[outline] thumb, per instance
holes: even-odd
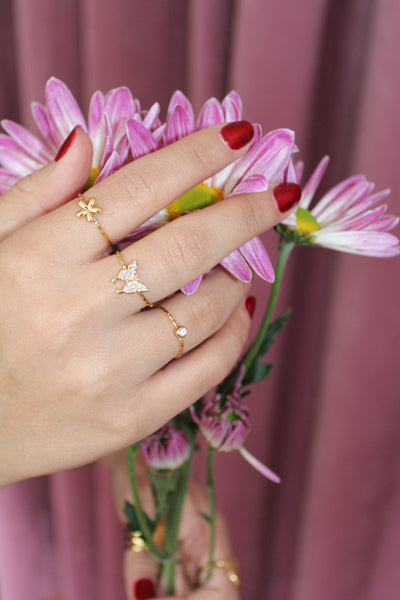
[[[75,197],[85,185],[90,171],[93,150],[90,138],[81,127],[77,126],[69,135],[60,149],[54,161],[49,163],[41,169],[16,182],[14,186],[0,197],[0,241],[4,239],[23,226],[38,217],[53,210]]]
[[[158,564],[146,551],[140,552],[134,552],[127,550],[124,557],[124,576],[126,593],[129,600],[148,600],[156,597],[157,578],[159,569]]]

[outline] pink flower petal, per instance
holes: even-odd
[[[192,106],[188,99],[181,91],[177,90],[172,96],[168,107],[167,114],[167,123],[174,112],[177,106],[181,106],[186,113],[186,118],[189,124],[190,132],[194,131],[195,123],[194,118],[194,114]]]
[[[158,102],[154,103],[146,114],[144,119],[143,120],[143,124],[146,128],[151,129],[158,120],[158,117],[160,113],[160,105]]]
[[[172,143],[188,135],[193,132],[193,123],[191,115],[185,108],[180,105],[176,105],[174,109],[169,116],[167,123],[167,128],[166,132],[167,138],[167,143]]]
[[[202,275],[191,282],[187,284],[181,288],[181,291],[187,295],[190,295],[195,292],[198,288],[201,282],[202,278]]]
[[[387,207],[386,205],[382,205],[371,210],[365,211],[361,214],[358,214],[354,217],[348,219],[344,219],[340,222],[339,226],[342,231],[349,230],[359,230],[364,229],[374,223],[386,212]],[[332,228],[328,227],[324,230],[328,231],[332,231]]]
[[[324,219],[333,218],[335,214],[339,214],[343,207],[348,208],[354,201],[354,196],[360,197],[370,185],[363,175],[356,175],[343,180],[327,192],[315,206],[312,210],[313,216],[318,219],[323,214]]]
[[[256,458],[242,446],[239,448],[239,452],[248,463],[252,466],[262,475],[267,478],[276,483],[280,483],[281,481],[280,477],[277,475],[260,461]]]
[[[110,119],[115,147],[117,147],[122,138],[126,136],[126,122],[134,117],[134,105],[132,95],[129,89],[123,86],[112,90],[106,94],[105,98],[104,111],[106,112]]]
[[[247,193],[262,192],[268,190],[268,183],[266,179],[263,175],[251,175],[243,180],[237,185],[233,189],[230,193],[228,188],[223,191],[227,194],[226,198],[234,196],[240,194]]]
[[[220,264],[234,276],[238,279],[245,282],[250,282],[252,278],[252,272],[248,265],[246,261],[238,250],[235,250],[227,256],[227,257],[220,261]]]
[[[2,194],[10,189],[19,178],[18,176],[12,175],[7,171],[0,169],[0,194]]]
[[[98,131],[98,129],[104,127],[104,121],[103,117],[104,111],[104,97],[101,91],[96,91],[92,96],[89,109],[88,124],[88,129],[89,135],[93,142],[93,137]]]
[[[119,169],[121,168],[121,162],[119,154],[114,150],[100,171],[96,179],[96,184],[103,180]]]
[[[59,142],[55,143],[54,139],[52,137],[50,128],[46,109],[40,103],[36,102],[31,102],[31,112],[43,138],[51,148],[51,149],[55,151],[59,148]]]
[[[330,233],[320,229],[313,234],[314,240],[316,244],[332,249],[353,254],[359,254],[367,256],[386,257],[395,256],[400,254],[400,248],[398,238],[390,233],[373,231],[345,231]]]
[[[102,147],[100,143],[100,139],[96,140],[99,144],[98,148],[94,148],[94,154],[92,162],[98,168],[99,168],[106,163],[114,150],[114,146],[112,134],[112,128],[110,120],[108,115],[105,112],[103,116],[104,122],[104,138],[102,141]],[[98,161],[98,154],[100,151],[102,152],[101,157],[99,162],[95,162],[95,160]]]
[[[43,165],[34,160],[23,152],[15,141],[5,136],[0,136],[0,163],[6,171],[13,175],[17,175],[20,178],[25,176],[38,169]],[[16,147],[12,147],[13,143]]]
[[[329,163],[329,156],[324,156],[312,174],[310,178],[304,187],[302,191],[302,195],[301,200],[299,206],[303,208],[309,209],[308,208],[321,181],[323,177],[327,167]]]
[[[52,153],[48,149],[43,142],[22,126],[12,121],[6,119],[0,122],[4,129],[18,144],[22,149],[36,160],[45,163],[51,161],[53,157]]]
[[[240,96],[234,91],[230,91],[225,97],[222,102],[222,108],[225,115],[225,122],[231,122],[241,120],[242,116],[242,102]]]
[[[81,111],[74,97],[69,89],[61,80],[51,77],[47,82],[45,88],[45,95],[49,122],[55,142],[61,145],[68,135],[76,125],[81,125],[84,130],[87,130],[85,121]]]
[[[268,254],[259,238],[255,237],[239,248],[241,253],[255,272],[262,278],[271,283],[274,281],[275,277],[274,270]]]
[[[132,118],[126,125],[128,138],[133,158],[136,159],[142,156],[157,150],[157,144],[151,132],[140,122]]]
[[[232,175],[238,183],[245,177],[255,174],[262,174],[268,180],[278,181],[283,178],[283,174],[289,163],[290,158],[294,148],[294,133],[286,129],[272,131],[256,143],[252,145],[246,154],[236,162]]]
[[[214,98],[210,98],[210,99],[206,101],[201,110],[197,122],[197,128],[201,129],[225,122],[225,117],[220,103]]]
[[[388,231],[396,227],[399,222],[399,217],[392,215],[384,215],[378,221],[371,225],[364,228],[365,230],[369,230],[369,229],[377,231]]]

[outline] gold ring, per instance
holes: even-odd
[[[76,218],[86,217],[87,221],[94,224],[98,229],[105,240],[115,254],[122,268],[116,276],[111,280],[114,284],[119,280],[124,282],[123,288],[116,288],[115,291],[117,294],[126,293],[138,293],[148,307],[152,308],[153,304],[144,296],[144,292],[150,291],[148,287],[140,281],[137,275],[138,261],[136,260],[126,266],[119,249],[118,245],[111,241],[101,224],[95,215],[101,213],[102,208],[95,206],[96,200],[93,196],[86,202],[83,194],[78,194],[79,200],[78,202],[80,209],[76,214]]]
[[[147,545],[142,536],[142,533],[139,531],[132,531],[126,530],[125,535],[125,542],[124,549],[132,551],[137,553],[142,552],[147,550]]]
[[[238,573],[236,561],[232,557],[227,559],[218,559],[201,566],[199,570],[200,572],[200,576],[203,575],[203,583],[204,581],[204,575],[206,578],[206,582],[211,573],[213,568],[223,568],[226,572],[227,577],[230,582],[236,587],[240,587],[240,578]]]
[[[101,207],[95,206],[96,200],[93,196],[87,202],[82,194],[78,194],[79,200],[78,202],[80,209],[76,214],[76,218],[86,217],[87,221],[94,224],[98,229],[105,240],[115,254],[122,268],[116,276],[111,280],[113,284],[120,280],[124,282],[122,287],[114,289],[117,294],[125,293],[129,294],[138,293],[148,308],[156,308],[164,312],[171,322],[174,328],[174,333],[179,342],[179,350],[175,358],[176,359],[182,356],[184,349],[184,343],[183,339],[188,333],[187,329],[183,326],[178,326],[175,320],[169,311],[162,306],[152,304],[143,293],[150,290],[144,283],[140,281],[137,275],[138,263],[136,259],[128,265],[126,265],[121,255],[118,245],[112,242],[95,216],[101,212]]]
[[[187,335],[188,332],[185,326],[178,326],[177,323],[169,311],[160,305],[154,305],[152,307],[160,310],[164,312],[171,322],[174,327],[174,333],[177,338],[179,342],[179,349],[178,353],[175,357],[175,359],[179,358],[182,356],[184,349],[184,342],[183,338]]]

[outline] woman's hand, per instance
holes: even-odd
[[[151,303],[159,301],[188,333],[184,340],[184,357],[174,361],[180,347],[172,324],[164,311],[153,309],[140,312],[145,305],[139,294],[117,294],[111,280],[122,268],[115,255],[105,255],[107,244],[95,224],[77,216],[79,208],[76,196],[87,179],[91,158],[91,144],[85,133],[79,127],[66,153],[57,161],[19,182],[0,198],[0,484],[84,464],[142,439],[192,403],[228,375],[242,350],[249,330],[249,318],[243,302],[250,286],[237,280],[219,267],[203,280],[197,292],[189,297],[175,291],[215,266],[224,256],[284,218],[269,192],[237,196],[175,220],[122,250],[126,265],[138,260],[137,277],[150,289],[145,295]],[[220,125],[193,134],[157,152],[134,161],[85,193],[85,202],[94,197],[102,213],[96,216],[111,240],[120,240],[180,195],[238,158],[246,149],[233,150],[222,140]]]
[[[209,561],[209,525],[199,514],[209,514],[209,505],[206,489],[192,478],[189,484],[184,506],[179,534],[179,564],[176,568],[175,590],[176,594],[175,599],[182,598],[189,600],[239,600],[239,588],[228,579],[229,568],[221,567],[214,567],[210,578],[206,582],[206,566]],[[138,552],[127,550],[124,556],[124,569],[126,593],[129,600],[143,600],[158,597],[164,597],[162,593],[156,595],[158,564],[146,551]],[[123,522],[122,508],[125,501],[131,499],[125,454],[119,453],[107,459],[112,469],[115,501]],[[233,564],[232,550],[225,521],[220,513],[216,515],[216,530],[214,559]],[[142,504],[145,511],[152,514],[154,508],[150,485],[142,460],[138,455],[136,463],[136,470]]]

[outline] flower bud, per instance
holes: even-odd
[[[240,398],[233,395],[227,397],[221,407],[220,396],[216,395],[208,402],[204,404],[199,415],[196,414],[194,408],[191,406],[191,414],[193,419],[198,425],[203,435],[211,447],[220,451],[227,452],[238,449],[243,443],[249,431],[249,411],[243,404]]]
[[[168,423],[154,433],[143,440],[141,444],[141,448],[143,456],[147,464],[154,470],[174,470],[182,466],[190,456],[190,443],[187,435],[183,432],[175,428],[169,423]]]

